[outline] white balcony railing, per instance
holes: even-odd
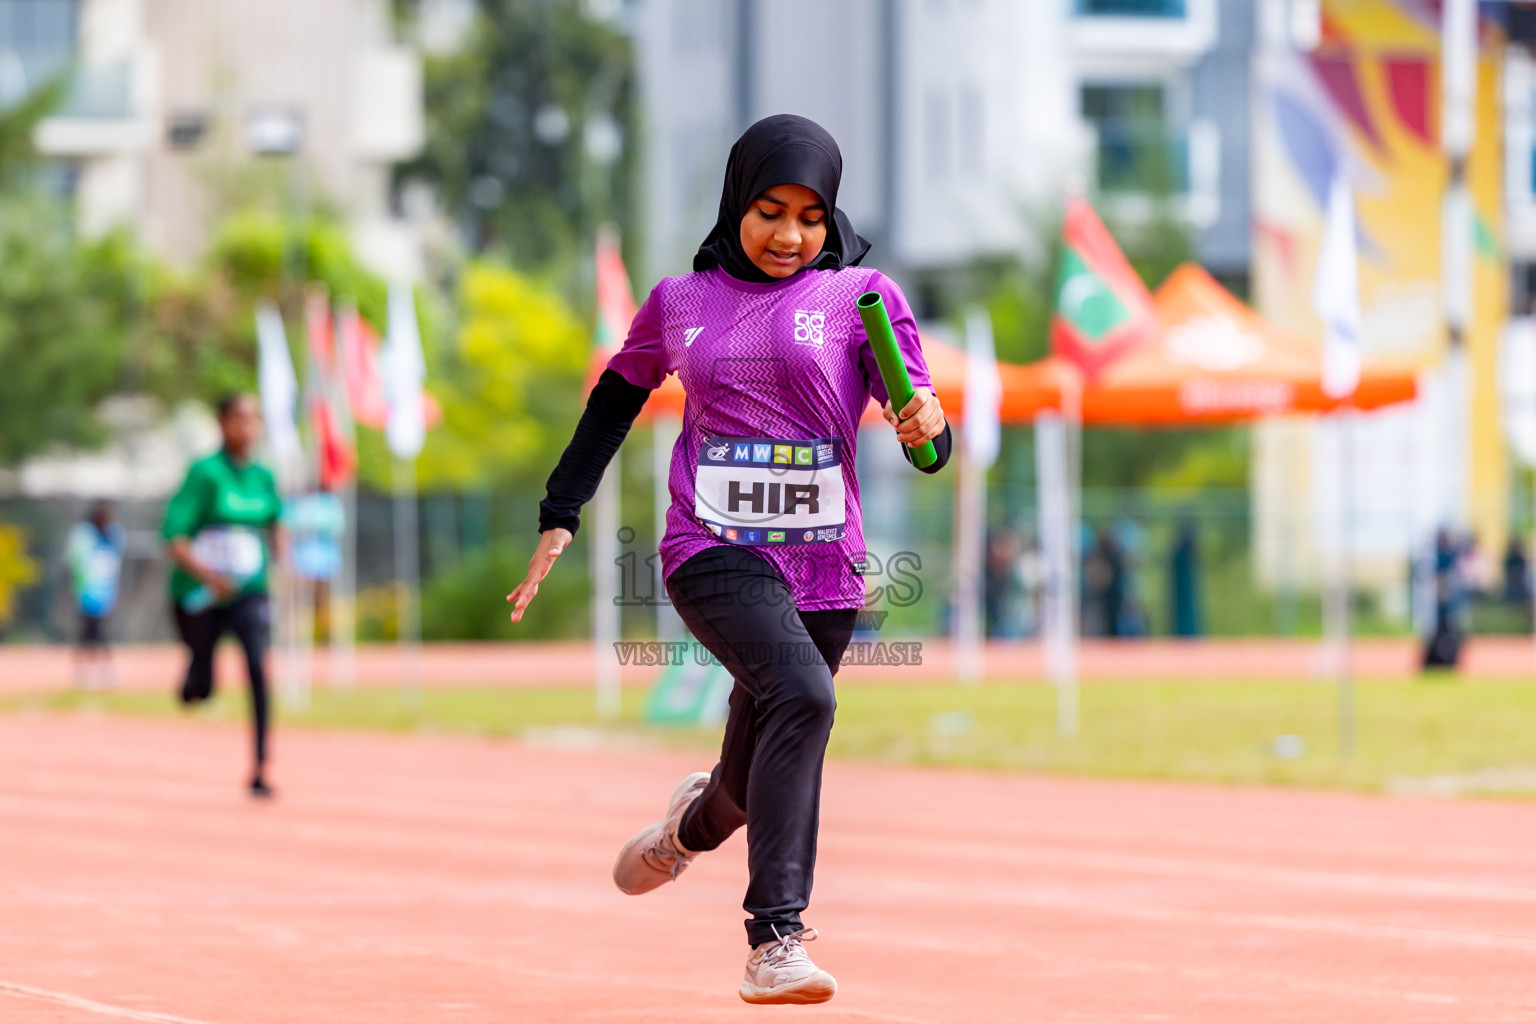
[[[59,109],[38,125],[34,140],[40,152],[59,157],[88,157],[143,150],[151,143],[154,133],[152,97],[155,66],[146,54],[82,63],[66,72],[68,79],[65,97]]]
[[[1217,0],[1074,0],[1070,32],[1074,47],[1080,54],[1158,56],[1183,61],[1195,58],[1212,48],[1217,38]]]

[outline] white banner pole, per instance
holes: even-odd
[[[619,716],[621,708],[619,665],[614,644],[619,640],[620,612],[614,587],[620,554],[618,545],[619,491],[622,453],[617,453],[604,475],[593,501],[590,528],[591,543],[592,620],[596,701],[599,718],[612,721]]]
[[[397,648],[399,659],[399,680],[402,691],[412,704],[419,704],[421,697],[421,627],[418,595],[420,576],[416,467],[414,460],[395,459],[394,464],[394,529],[396,574],[399,585]]]

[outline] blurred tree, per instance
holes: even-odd
[[[342,226],[321,218],[300,222],[274,213],[252,212],[231,218],[222,226],[200,266],[184,273],[161,266],[155,269],[150,298],[149,323],[132,348],[129,376],[134,387],[170,400],[193,398],[206,401],[234,389],[255,386],[254,309],[260,299],[273,299],[283,311],[296,368],[303,374],[304,290],[312,283],[324,284],[334,298],[352,298],[366,319],[382,329],[387,301],[387,285],[355,259]]]
[[[515,265],[570,276],[599,222],[616,221],[633,240],[631,183],[636,166],[635,70],[630,41],[615,25],[589,17],[581,0],[478,0],[477,22],[459,53],[428,57],[425,70],[428,136],[422,156],[400,170],[400,177],[434,185],[476,252],[501,252]],[[567,278],[560,283],[573,293],[576,282]]]
[[[101,441],[101,429],[93,411],[100,401],[120,388],[127,345],[128,310],[135,294],[137,271],[133,249],[126,236],[114,235],[90,243],[76,240],[65,212],[39,200],[7,200],[0,207],[0,367],[0,465],[11,465],[54,444],[91,444]]]
[[[454,487],[520,484],[548,469],[551,455],[569,436],[580,413],[582,381],[590,348],[587,329],[552,288],[518,272],[484,262],[468,265],[458,288],[459,326],[452,343],[441,355],[429,385],[444,409],[443,423],[429,433],[418,469],[423,487]]]
[[[0,192],[10,192],[29,183],[38,168],[39,157],[33,142],[34,130],[38,122],[54,109],[62,99],[65,91],[62,81],[57,80],[31,92],[19,102],[7,108],[0,108]]]

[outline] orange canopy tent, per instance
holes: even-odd
[[[1057,355],[1026,365],[998,362],[1003,394],[1000,416],[1003,423],[1028,424],[1042,411],[1062,409],[1064,395],[1079,394],[1084,425],[1186,426],[1227,423],[1274,415],[1329,412],[1344,406],[1367,410],[1414,399],[1417,379],[1413,368],[1368,361],[1364,366],[1356,393],[1347,403],[1327,397],[1321,388],[1323,352],[1321,342],[1269,323],[1225,289],[1197,264],[1184,264],[1156,292],[1153,303],[1163,326],[1156,340],[1125,353],[1088,380],[1078,368]],[[927,337],[922,345],[933,382],[948,417],[964,419],[965,352],[952,345]],[[652,395],[641,416],[646,420],[660,414],[681,415],[685,398],[680,381],[672,374]],[[595,349],[588,370],[589,390],[616,349]],[[880,422],[879,409],[871,401],[863,422]]]
[[[1367,361],[1356,392],[1347,402],[1329,398],[1322,391],[1323,348],[1320,342],[1271,324],[1228,292],[1201,267],[1187,263],[1176,270],[1156,292],[1154,303],[1163,327],[1156,340],[1125,353],[1090,380],[1057,355],[1031,366],[1055,366],[1055,377],[1039,378],[1069,387],[1080,381],[1082,422],[1087,425],[1185,426],[1234,422],[1272,415],[1329,412],[1346,405],[1358,409],[1371,409],[1415,398],[1416,378],[1413,369]]]

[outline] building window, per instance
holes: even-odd
[[[964,179],[979,180],[985,178],[985,138],[984,101],[981,91],[975,88],[964,88],[959,95],[958,124],[958,172]]]
[[[953,148],[949,97],[941,90],[933,90],[927,95],[925,116],[926,162],[927,178],[934,183],[941,183],[947,180],[951,163]]]
[[[1181,18],[1186,17],[1186,0],[1075,0],[1077,14],[1085,16]]]
[[[718,0],[684,0],[673,7],[672,36],[673,49],[678,55],[691,56],[716,49],[723,45],[726,37],[725,26],[726,5]]]
[[[8,53],[19,65],[24,75],[27,89],[34,88],[65,69],[74,51],[78,33],[78,0],[0,0],[0,53]]]
[[[1188,191],[1189,167],[1187,134],[1173,124],[1168,112],[1164,87],[1159,84],[1125,84],[1085,84],[1081,91],[1081,115],[1094,128],[1097,139],[1097,179],[1101,191],[1171,193]]]

